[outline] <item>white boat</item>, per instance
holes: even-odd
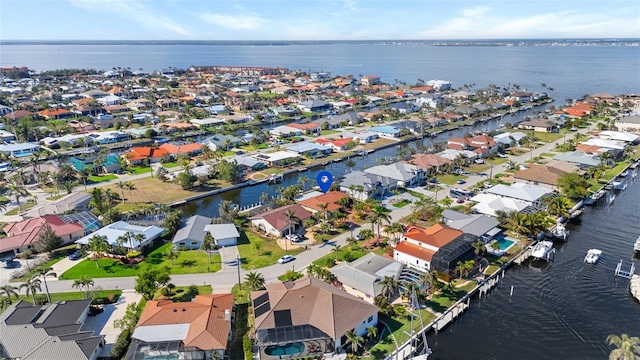
[[[566,229],[566,227],[561,223],[557,223],[555,227],[551,232],[552,237],[556,238],[557,239],[566,240],[568,236],[570,231]]]
[[[534,245],[531,252],[531,256],[537,259],[544,260],[549,260],[551,252],[553,251],[553,242],[549,241],[540,241]]]
[[[585,262],[589,264],[595,264],[598,260],[600,256],[602,253],[602,251],[598,249],[591,249],[589,250],[588,250],[587,254],[584,259],[584,263]]]
[[[634,245],[634,251],[639,252],[640,252],[640,237],[639,235]]]
[[[612,183],[613,187],[613,189],[618,190],[622,190],[625,183],[623,179],[621,178],[615,178]]]
[[[621,172],[619,176],[623,177],[623,178],[627,176],[628,174],[628,170],[625,169],[623,172]]]
[[[611,194],[608,200],[609,205],[611,205],[614,201],[616,197],[616,195],[615,194]]]

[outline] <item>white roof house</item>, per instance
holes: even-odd
[[[606,148],[616,150],[624,150],[625,144],[621,142],[612,140],[597,139],[593,138],[581,143],[584,145],[589,146],[596,146],[602,148]]]
[[[469,159],[473,159],[478,157],[478,154],[468,150],[447,149],[435,155],[451,160],[454,160],[461,155],[465,156]]]
[[[606,140],[622,141],[626,143],[632,143],[638,140],[639,136],[631,133],[626,132],[612,131],[602,131],[598,134],[599,139]]]
[[[108,243],[112,246],[116,246],[118,237],[125,235],[128,232],[134,235],[138,234],[142,234],[145,236],[145,240],[140,243],[133,241],[133,244],[124,243],[126,244],[122,245],[126,248],[137,249],[150,243],[161,235],[165,230],[154,225],[150,226],[144,226],[132,225],[122,221],[118,221],[102,228],[76,241],[76,243],[84,245],[88,244],[93,237],[97,235],[106,237]]]
[[[498,196],[489,194],[478,194],[470,199],[470,201],[479,202],[471,208],[474,212],[491,216],[496,216],[496,211],[502,211],[508,213],[515,211],[519,212],[529,206],[529,204],[523,201],[510,198],[502,198]]]
[[[190,122],[191,123],[200,127],[221,124],[225,124],[226,120],[225,119],[211,118],[207,118],[203,119],[191,119]]]
[[[504,198],[510,198],[526,202],[530,204],[537,201],[541,198],[550,193],[550,190],[536,185],[521,183],[515,183],[509,186],[501,184],[496,185],[486,190],[486,193],[498,196]]]

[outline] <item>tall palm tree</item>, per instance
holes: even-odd
[[[36,275],[43,280],[47,297],[49,303],[51,303],[51,299],[50,294],[48,289],[48,285],[46,279],[49,276],[53,276],[51,277],[57,278],[57,274],[54,272],[52,267],[48,267],[50,268],[44,268],[38,269]]]
[[[83,275],[79,278],[74,280],[72,287],[81,290],[85,299],[88,299],[89,288],[94,285],[94,283],[93,279],[86,275]],[[81,289],[85,289],[84,291]]]
[[[134,183],[130,182],[126,182],[125,185],[126,189],[129,191],[130,197],[130,204],[133,205],[133,202],[132,191],[137,189]]]
[[[354,330],[350,330],[345,333],[346,340],[346,344],[351,344],[352,351],[353,353],[357,353],[359,349],[362,345],[364,341],[364,339],[356,334]]]
[[[288,209],[284,214],[286,218],[288,226],[288,234],[292,234],[293,232],[291,226],[293,224],[297,224],[300,220],[292,209]]]
[[[7,284],[1,287],[0,288],[0,295],[6,295],[9,301],[9,304],[12,304],[11,295],[15,296],[16,300],[18,300],[18,295],[17,290],[19,289],[15,287]]]
[[[328,212],[329,203],[325,203],[323,204],[318,204],[318,206],[323,215],[323,220],[326,221],[329,219]]]
[[[333,244],[333,249],[331,251],[335,253],[336,257],[336,261],[337,261],[339,256],[339,252],[341,248],[341,246],[337,244],[335,244],[334,246]]]
[[[307,184],[310,180],[309,177],[305,176],[303,176],[298,179],[298,184],[299,182],[302,186],[304,192],[306,189],[306,182]]]
[[[431,272],[421,274],[418,279],[418,285],[420,285],[422,291],[423,291],[428,295],[433,287],[434,282],[434,278]]]
[[[378,333],[378,330],[376,326],[370,326],[368,327],[367,328],[367,337],[368,337],[370,342],[374,342],[372,341],[377,337]]]
[[[124,190],[126,187],[126,183],[124,183],[121,181],[119,181],[116,185],[120,190],[121,191],[122,199],[122,204],[124,204],[125,200]]]
[[[265,284],[265,280],[262,274],[255,272],[250,272],[245,276],[245,280],[249,287],[250,288],[255,291],[263,289]]]
[[[133,236],[133,240],[138,244],[140,252],[141,250],[142,252],[142,243],[146,240],[146,236],[142,233],[138,233],[134,235]]]
[[[379,284],[381,288],[381,295],[389,300],[391,299],[398,287],[398,282],[391,276],[384,276],[384,277],[380,282]]]
[[[15,199],[19,209],[20,211],[21,209],[20,197],[25,197],[29,194],[26,190],[23,185],[15,183],[8,183],[7,185],[6,183],[7,189],[7,191],[9,195],[13,195]]]
[[[485,251],[486,253],[486,245],[482,240],[478,238],[475,242],[470,245],[474,248],[474,252],[476,256],[481,256]]]
[[[606,340],[608,344],[614,347],[609,356],[609,360],[633,360],[640,359],[640,338],[636,337],[629,337],[628,334],[623,334],[620,336],[613,334],[607,336]]]
[[[109,250],[109,244],[106,242],[108,237],[99,235],[94,235],[90,240],[88,245],[92,252],[94,252],[94,257],[96,264],[98,268],[100,267],[98,261],[101,255]]]
[[[389,214],[389,210],[385,207],[381,205],[376,205],[372,210],[369,216],[369,220],[371,221],[372,225],[375,224],[377,225],[377,235],[376,244],[378,244],[380,239],[380,228],[383,223],[391,224],[391,218]]]
[[[36,304],[36,300],[35,296],[37,292],[41,291],[41,280],[40,280],[38,275],[37,274],[28,279],[24,284],[20,285],[20,290],[25,289],[26,289],[26,294],[28,297],[30,293],[31,294],[33,301],[34,306]]]

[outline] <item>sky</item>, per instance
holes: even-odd
[[[559,38],[640,38],[640,0],[436,0],[203,0],[0,0],[0,40],[438,40],[461,39],[536,39]]]

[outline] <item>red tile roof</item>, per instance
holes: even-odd
[[[48,224],[57,235],[64,239],[68,239],[68,235],[84,231],[84,228],[78,223],[66,223],[55,215],[45,215],[45,216],[33,218],[7,225],[3,229],[8,236],[0,239],[0,252],[6,251],[33,244],[37,240],[39,232],[45,224]]]
[[[202,151],[202,145],[195,143],[186,144],[178,145],[169,143],[165,143],[158,148],[162,149],[169,153],[174,155],[194,153],[195,152]]]
[[[348,195],[342,192],[338,191],[331,191],[323,194],[303,200],[298,203],[303,206],[312,209],[316,211],[323,211],[320,207],[320,205],[328,204],[327,210],[330,212],[335,211],[341,208],[341,206],[337,204],[340,199],[348,197]]]
[[[170,300],[149,300],[141,315],[136,327],[158,325],[190,324],[186,337],[182,342],[185,347],[195,347],[201,350],[215,350],[226,349],[228,336],[231,326],[231,322],[225,319],[225,310],[233,311],[234,301],[233,294],[209,294],[207,295],[197,295],[192,302],[174,302]]]
[[[132,147],[131,149],[124,153],[124,157],[128,160],[132,161],[143,160],[149,158],[160,158],[166,154],[170,154],[165,148],[139,147]]]
[[[407,238],[414,240],[439,248],[445,245],[463,234],[461,230],[454,229],[450,227],[440,224],[436,224],[425,229],[424,228],[413,225],[408,226],[405,234],[403,235]]]
[[[414,257],[425,260],[431,262],[432,258],[436,251],[431,250],[424,247],[417,246],[406,241],[402,241],[396,245],[395,250],[396,251],[407,254]]]
[[[296,123],[292,123],[285,125],[287,126],[298,129],[307,131],[308,130],[312,130],[317,129],[321,127],[320,124],[311,122],[303,124]]]

